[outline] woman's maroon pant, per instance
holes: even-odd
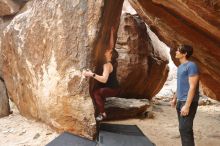
[[[120,91],[121,90],[117,88],[113,89],[115,88],[111,88],[105,87],[106,88],[102,88],[96,89],[93,93],[93,98],[100,113],[104,113],[105,111],[104,106],[105,102],[105,98],[110,97],[114,97],[118,95],[119,95]]]

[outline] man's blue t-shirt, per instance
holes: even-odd
[[[197,65],[193,62],[189,61],[185,63],[180,65],[178,68],[177,73],[177,99],[180,101],[186,101],[189,89],[189,77],[191,76],[198,75],[199,73],[199,71]],[[198,82],[197,86],[193,100],[194,101],[198,101],[199,99],[199,84]]]

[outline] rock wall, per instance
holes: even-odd
[[[168,73],[168,65],[167,67],[168,60],[168,56],[164,55],[162,51],[159,51],[160,48],[154,48],[150,39],[147,32],[147,29],[144,23],[137,15],[133,15],[126,13],[122,15],[121,20],[120,26],[118,31],[118,35],[116,47],[116,50],[118,54],[117,63],[118,61],[117,75],[120,85],[123,90],[122,97],[129,98],[146,98],[151,99],[155,94],[159,92],[163,85],[166,80]]]
[[[220,16],[219,12],[220,8],[220,0],[200,0],[196,1],[192,0],[185,1],[181,0],[168,1],[160,0],[151,0],[147,1],[143,0],[129,0],[130,3],[137,12],[142,18],[157,35],[161,41],[165,42],[172,49],[171,54],[172,58],[177,65],[179,64],[175,58],[175,52],[179,44],[191,44],[194,48],[194,53],[191,59],[196,62],[200,66],[201,80],[203,85],[207,87],[205,93],[209,96],[214,99],[220,100],[220,50],[219,52],[220,44]]]

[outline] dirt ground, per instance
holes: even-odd
[[[178,128],[178,122],[176,113],[175,109],[168,106],[168,102],[163,104],[154,106],[153,111],[155,118],[153,119],[142,119],[144,120],[136,119],[132,119],[128,120],[111,122],[111,123],[134,124],[138,125],[138,126],[150,140],[158,146],[181,146],[181,142],[179,133]],[[194,122],[194,133],[196,146],[220,146],[220,103],[217,103],[214,105],[199,106]]]
[[[0,146],[41,146],[45,145],[59,135],[56,132],[46,125],[40,122],[29,120],[23,117],[15,110],[14,113],[9,116],[0,119]],[[154,119],[133,119],[118,121],[110,121],[110,123],[131,124],[139,125],[138,126],[144,133],[148,138],[158,146],[180,146],[180,138],[178,128],[178,123],[175,109],[170,107],[167,102],[161,102],[161,104],[153,106]],[[199,106],[194,123],[195,142],[197,146],[220,146],[220,102],[215,102],[217,103],[211,105]]]

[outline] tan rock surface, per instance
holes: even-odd
[[[119,28],[116,49],[118,56],[117,60],[118,64],[117,73],[117,77],[124,92],[122,96],[126,98],[146,98],[151,99],[162,87],[167,77],[168,71],[168,65],[167,67],[168,60],[168,56],[163,55],[163,51],[156,47],[154,48],[150,39],[147,32],[147,29],[144,23],[138,16],[126,13],[121,16],[121,23]]]
[[[145,116],[147,112],[147,110],[150,106],[150,103],[148,99],[127,99],[115,97],[109,97],[111,98],[107,98],[105,104],[105,109],[108,116],[107,115],[107,120],[124,119],[142,117],[140,116]]]

